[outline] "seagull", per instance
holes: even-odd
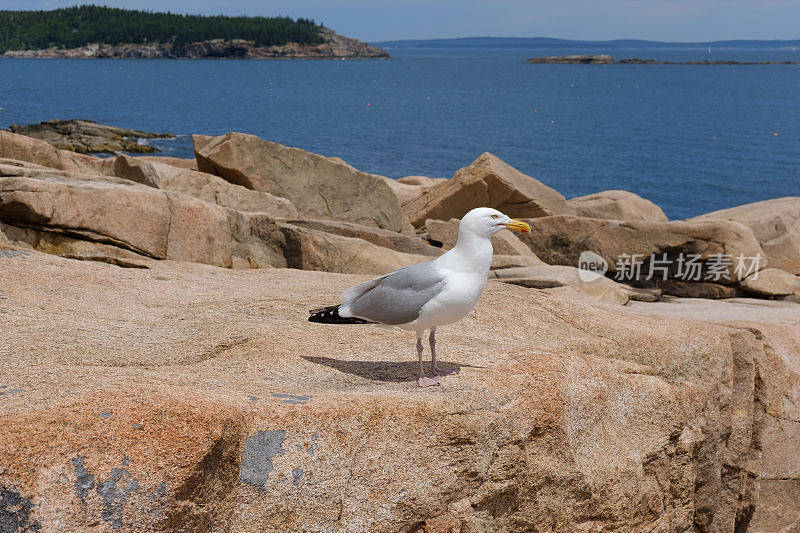
[[[485,287],[492,260],[493,251],[491,237],[501,230],[508,229],[525,233],[530,232],[530,226],[524,222],[513,219],[493,208],[482,207],[470,210],[460,221],[456,246],[432,261],[415,264],[350,287],[341,296],[342,304],[310,310],[309,322],[336,324],[374,324],[397,327],[416,332],[416,349],[419,362],[418,387],[438,386],[442,377],[459,371],[437,369],[435,337],[437,327],[451,324],[463,318],[473,309]],[[423,366],[423,337],[426,330],[430,331],[429,339],[433,377],[426,377]]]

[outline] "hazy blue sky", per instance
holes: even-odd
[[[654,40],[691,41],[734,39],[800,39],[800,0],[485,0],[279,0],[275,1],[233,0],[224,3],[205,0],[135,0],[129,1],[99,0],[95,3],[112,6],[188,13],[246,15],[284,15],[313,18],[344,34],[368,41],[476,36],[538,36],[596,40],[620,38],[637,38]],[[46,9],[83,3],[78,0],[0,0],[0,9]]]

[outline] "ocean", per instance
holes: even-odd
[[[309,60],[255,61],[227,60],[54,60],[0,59],[0,128],[50,119],[85,118],[104,124],[178,134],[177,139],[152,141],[167,155],[191,157],[191,133],[214,135],[236,130],[344,160],[361,170],[397,178],[408,175],[448,177],[487,150],[570,198],[608,189],[628,189],[659,204],[672,220],[779,196],[800,195],[800,66],[588,65],[524,64],[527,57],[573,53],[603,53],[607,50],[448,46],[414,47],[390,46],[391,60]],[[800,52],[793,50],[675,50],[646,48],[611,51],[616,58],[635,57],[675,60],[800,60]]]

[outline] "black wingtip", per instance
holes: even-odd
[[[370,324],[371,322],[360,318],[350,317],[341,317],[338,311],[340,306],[336,305],[315,309],[309,311],[310,315],[308,319],[309,322],[333,324]]]

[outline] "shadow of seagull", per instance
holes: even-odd
[[[341,372],[376,381],[389,382],[396,382],[417,381],[419,368],[417,361],[394,362],[390,361],[374,361],[342,360],[326,357],[300,356],[310,362],[333,368]],[[478,366],[470,365],[446,361],[438,361],[437,365],[440,370],[459,370],[463,368],[485,368]],[[431,375],[431,361],[424,361],[424,367],[427,375]]]

